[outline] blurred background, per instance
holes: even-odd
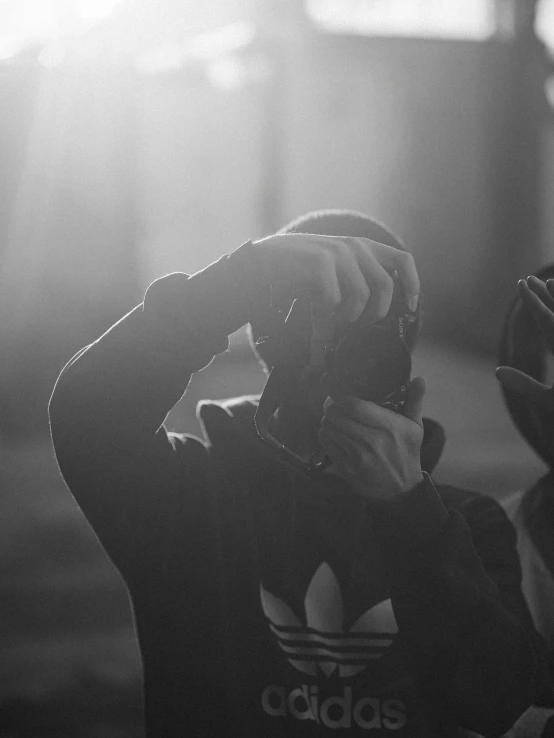
[[[428,379],[427,413],[443,423],[449,440],[436,477],[503,498],[545,471],[511,426],[494,379],[494,357],[502,320],[518,280],[554,257],[554,0],[100,0],[0,0],[0,589],[0,737],[134,738],[140,736],[140,661],[125,587],[62,483],[49,442],[46,405],[56,377],[66,360],[140,301],[149,281],[171,270],[196,271],[249,238],[265,235],[308,209],[345,206],[373,214],[390,225],[414,252],[423,287],[425,320],[415,368]],[[198,432],[194,411],[198,398],[220,398],[262,389],[263,378],[240,332],[233,337],[231,350],[194,378],[188,393],[167,419],[170,428]]]

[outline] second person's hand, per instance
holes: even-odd
[[[545,282],[534,276],[518,281],[518,291],[522,300],[533,316],[541,331],[550,350],[554,353],[554,279],[549,279]],[[554,388],[542,383],[514,367],[501,366],[496,369],[496,376],[505,389],[528,397],[534,400],[539,400],[554,410]]]

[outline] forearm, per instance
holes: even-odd
[[[189,441],[184,445],[171,443],[163,427],[164,418],[184,392],[192,373],[209,363],[214,355],[227,348],[227,333],[242,325],[254,303],[254,291],[248,288],[249,280],[256,281],[243,264],[240,280],[236,266],[226,258],[191,278],[183,274],[170,275],[155,282],[148,290],[144,302],[124,317],[94,343],[80,351],[63,370],[56,385],[49,407],[53,442],[60,469],[69,488],[115,562],[127,574],[133,568],[128,562],[140,557],[136,549],[136,540],[149,540],[156,529],[158,512],[177,494],[182,465],[190,466],[192,458],[206,453],[200,443]],[[164,504],[158,504],[157,495],[163,495]]]
[[[192,373],[209,364],[215,354],[225,351],[228,345],[227,336],[249,321],[264,298],[263,282],[256,273],[248,244],[191,277],[181,273],[170,274],[152,283],[146,293],[144,302],[124,317],[95,342],[77,354],[64,368],[54,391],[50,406],[51,421],[54,431],[60,424],[74,427],[85,420],[89,431],[117,437],[122,429],[133,429],[136,436],[142,433],[154,434],[186,389]]]

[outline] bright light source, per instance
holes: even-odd
[[[120,0],[78,0],[77,5],[77,9],[79,17],[84,20],[99,20],[108,17],[112,12]]]
[[[7,37],[0,38],[0,61],[4,61],[9,59],[15,56],[19,53],[21,49],[21,45],[17,40],[10,36],[5,36]]]
[[[3,59],[12,55],[8,48],[16,47],[22,48],[29,43],[47,41],[69,34],[78,33],[82,26],[102,20],[111,14],[120,0],[0,0],[0,54]]]
[[[66,52],[64,46],[58,43],[52,42],[45,45],[40,52],[38,56],[38,60],[41,65],[46,68],[54,68],[60,65],[64,60]]]
[[[551,55],[554,55],[554,4],[553,0],[542,0],[538,7],[535,26],[538,37],[545,43]],[[554,99],[550,99],[551,105]],[[551,93],[554,93],[554,89]]]
[[[26,39],[35,39],[44,37],[55,33],[59,20],[59,10],[54,0],[21,0],[17,2],[5,2],[0,5],[0,26],[2,33],[2,38],[15,38],[19,41]]]
[[[483,40],[494,34],[494,9],[493,0],[371,0],[307,0],[306,6],[308,13],[317,24],[331,31],[353,33],[372,36],[432,37]]]

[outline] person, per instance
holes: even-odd
[[[554,391],[551,385],[545,383],[548,375],[548,355],[554,351],[554,265],[548,265],[518,284],[518,295],[510,306],[501,337],[497,374],[508,410],[516,426],[531,447],[547,466],[547,473],[526,491],[512,496],[508,502],[508,508],[518,533],[518,542],[523,572],[523,588],[537,629],[545,639],[549,650],[552,674],[554,671],[554,477],[552,472],[554,465]]]
[[[310,357],[291,383],[273,418],[273,435],[306,460],[316,447],[327,453],[333,465],[316,478],[283,463],[254,430],[255,396],[199,406],[204,439],[166,432],[163,419],[183,394],[191,376],[228,347],[228,335],[249,322],[254,336],[264,337],[298,297],[313,303],[311,323],[296,332],[307,356],[317,355],[321,343],[361,318],[377,321],[387,314],[397,279],[410,310],[416,310],[420,286],[413,259],[387,229],[365,215],[344,210],[308,213],[275,235],[248,243],[193,276],[175,272],[150,284],[143,302],[69,362],[58,379],[50,403],[51,432],[59,466],[67,484],[129,587],[144,666],[145,725],[150,736],[419,736],[447,738],[464,729],[490,736],[502,735],[549,687],[541,640],[535,632],[522,593],[514,530],[496,501],[446,486],[436,487],[429,476],[443,448],[441,426],[421,418],[425,386],[421,377],[411,381],[402,413],[347,395],[326,396],[325,383],[313,380]]]
[[[552,511],[553,488],[552,469],[554,462],[553,425],[554,407],[552,387],[545,383],[548,375],[548,356],[554,349],[554,265],[547,265],[533,275],[519,281],[517,295],[509,307],[502,331],[499,347],[499,365],[496,372],[507,408],[517,428],[531,447],[547,466],[548,472],[527,490],[510,495],[503,504],[517,532],[517,545],[522,567],[522,589],[536,627],[547,644],[550,673],[554,675],[554,517]],[[509,738],[554,735],[554,701],[551,699],[538,707],[532,706],[512,728]]]

